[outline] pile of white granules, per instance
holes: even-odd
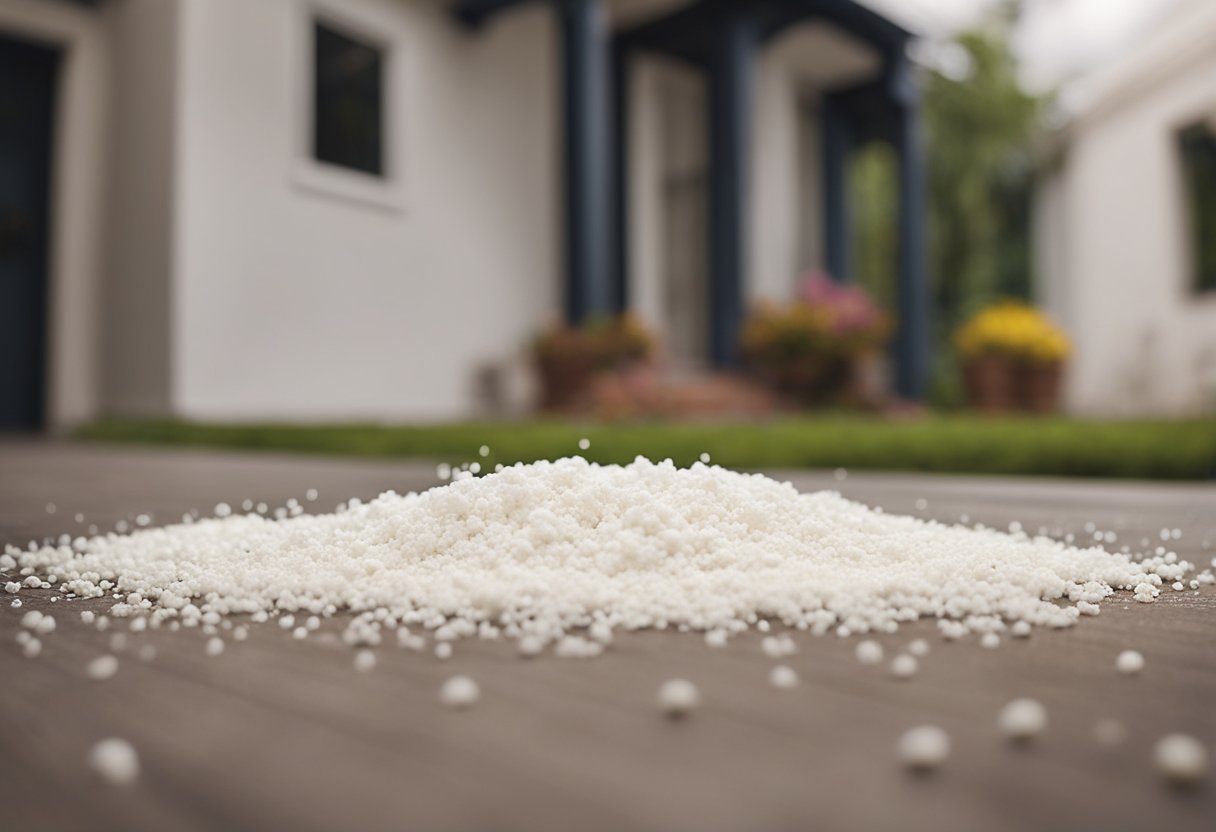
[[[1048,539],[889,515],[828,492],[800,494],[789,484],[699,463],[685,469],[640,458],[628,466],[599,466],[578,457],[511,467],[480,478],[468,477],[420,494],[385,493],[370,503],[352,502],[334,514],[270,519],[258,513],[229,516],[6,552],[7,565],[80,597],[119,596],[114,616],[148,616],[153,627],[176,617],[187,625],[221,615],[251,613],[257,621],[278,611],[324,616],[352,610],[377,632],[382,626],[422,625],[441,639],[508,636],[546,645],[584,627],[596,642],[610,641],[612,629],[677,627],[727,635],[765,619],[817,633],[892,632],[903,622],[934,616],[947,637],[1004,629],[1008,622],[1067,627],[1116,590],[1131,590],[1139,601],[1152,601],[1161,586],[1187,577],[1194,566],[1163,550],[1140,560],[1098,548],[1079,549]]]

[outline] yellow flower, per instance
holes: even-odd
[[[954,337],[955,344],[960,354],[965,358],[993,355],[1007,357],[1015,360],[1048,364],[1061,362],[1072,352],[1067,336],[1036,309],[1018,301],[1006,300],[986,308],[957,330]]]

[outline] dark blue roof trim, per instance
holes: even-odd
[[[873,46],[889,60],[901,54],[912,33],[854,0],[699,0],[668,15],[620,32],[617,36],[626,46],[653,49],[694,63],[703,64],[709,59],[717,30],[725,17],[742,13],[751,16],[762,40],[773,37],[792,25],[814,19],[826,21]]]

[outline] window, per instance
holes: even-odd
[[[385,176],[384,149],[385,140],[384,91],[385,54],[382,48],[318,21],[313,24],[314,65],[313,84],[312,154],[316,160],[379,177]]]
[[[1208,123],[1199,123],[1183,129],[1178,135],[1183,174],[1189,237],[1192,250],[1192,277],[1194,289],[1199,292],[1216,291],[1216,134]]]

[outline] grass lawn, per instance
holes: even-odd
[[[267,424],[216,425],[166,421],[144,422],[118,421],[96,423],[79,431],[78,437],[91,440],[376,457],[421,458],[459,463],[475,459],[482,444],[492,451],[482,465],[555,458],[576,453],[579,438],[589,438],[592,446],[582,454],[593,461],[624,463],[639,455],[689,464],[707,450],[716,463],[736,468],[836,468],[941,472],[1209,480],[1216,474],[1216,425],[1214,421],[1125,422],[1081,421],[1059,418],[987,418],[951,415],[895,422],[854,414],[781,419],[762,423],[696,423],[584,424],[562,421],[490,422],[411,426],[384,426],[364,424],[314,426]]]

